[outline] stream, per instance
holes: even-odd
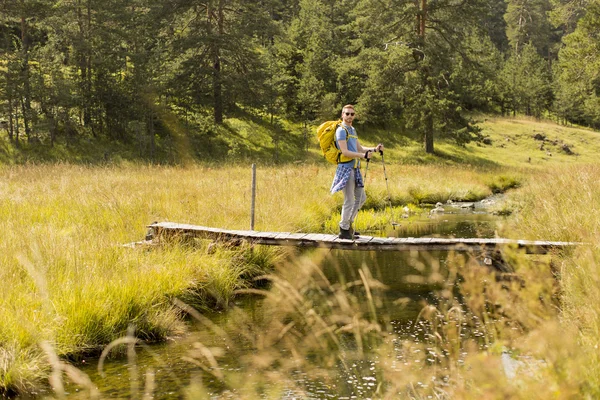
[[[414,254],[406,252],[347,251],[339,250],[311,249],[302,251],[302,255],[318,263],[325,277],[331,282],[360,280],[359,270],[366,265],[374,278],[387,286],[387,290],[382,292],[383,310],[387,310],[387,314],[379,317],[401,335],[417,335],[412,324],[420,311],[419,299],[429,300],[438,284],[410,277],[427,275],[432,268],[437,268],[442,275],[447,252],[433,252]],[[153,399],[182,398],[183,390],[190,385],[190,378],[203,370],[185,358],[199,341],[208,348],[222,346],[222,340],[204,325],[191,321],[188,335],[173,338],[164,343],[147,346],[136,346],[135,370],[141,380],[139,391],[143,393],[143,376],[149,369],[154,373]],[[397,221],[400,225],[378,234],[382,236],[416,237],[494,237],[497,228],[504,218],[490,213],[486,209],[490,201],[477,203],[444,205],[444,212],[415,215]],[[131,376],[132,371],[127,356],[106,359],[104,366],[104,376],[97,371],[98,359],[87,359],[76,367],[88,375],[101,393],[102,398],[130,398],[132,393]],[[303,387],[308,387],[309,398],[360,398],[367,395],[369,386],[374,384],[375,377],[363,376],[365,393],[360,393],[361,385],[354,384],[352,391],[341,389],[334,397],[317,382],[303,383]],[[262,296],[245,296],[235,301],[235,305],[253,314],[262,313]],[[66,399],[86,399],[89,392],[79,389],[76,385],[66,384]],[[230,322],[230,311],[206,315],[217,327]],[[226,354],[219,358],[219,366],[224,371],[237,369],[236,362]],[[401,307],[397,306],[398,299],[411,299]],[[290,392],[288,399],[299,398],[296,393]],[[419,270],[415,265],[420,265],[428,271]],[[49,397],[52,393],[47,392],[42,394]],[[305,392],[299,397],[306,398]],[[215,395],[219,392],[215,386]],[[299,374],[300,380],[305,378]]]

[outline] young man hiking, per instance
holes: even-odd
[[[339,238],[351,240],[358,236],[358,232],[353,232],[352,225],[360,209],[366,200],[363,178],[360,171],[360,159],[370,159],[373,151],[383,151],[383,144],[379,144],[372,148],[364,147],[359,143],[355,128],[352,125],[355,115],[355,111],[353,105],[347,105],[343,107],[341,116],[342,120],[342,124],[337,128],[335,140],[337,145],[343,156],[351,159],[351,160],[338,163],[335,175],[330,192],[333,194],[338,191],[342,190],[344,194],[344,201],[341,214],[340,229]]]

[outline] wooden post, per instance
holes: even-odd
[[[255,212],[255,208],[256,186],[256,164],[252,164],[252,188],[251,209],[251,217],[250,230],[254,230]]]

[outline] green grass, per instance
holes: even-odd
[[[224,224],[227,216],[214,211],[236,213],[227,209],[225,187],[210,189],[225,178],[215,175],[210,181],[197,178],[207,171],[203,168],[187,170],[139,167],[125,168],[88,168],[60,165],[2,168],[2,196],[0,203],[1,227],[7,234],[0,244],[0,289],[3,295],[0,301],[0,329],[3,349],[8,345],[26,354],[36,354],[37,344],[44,340],[54,345],[58,354],[75,356],[99,350],[104,345],[124,334],[130,324],[135,325],[138,337],[148,340],[160,340],[181,330],[181,321],[170,300],[177,297],[186,298],[193,292],[204,301],[204,306],[226,306],[234,291],[247,285],[247,279],[265,271],[276,254],[271,248],[268,255],[246,249],[220,249],[209,254],[196,246],[171,246],[167,248],[137,249],[124,248],[122,244],[143,239],[146,225],[155,220],[203,221],[208,224]],[[19,387],[23,376],[31,377],[29,365],[19,357],[5,356],[6,364],[0,364],[0,375],[5,388]],[[227,176],[235,171],[219,171]],[[238,209],[233,199],[229,206]]]
[[[76,163],[9,165],[0,166],[0,227],[4,237],[0,244],[0,382],[0,390],[30,391],[38,379],[49,376],[50,368],[40,343],[50,343],[60,357],[77,358],[87,352],[98,352],[104,345],[124,335],[132,324],[139,338],[157,341],[182,330],[181,311],[172,302],[178,298],[200,309],[228,306],[237,291],[249,287],[251,278],[269,271],[282,252],[270,249],[211,247],[200,241],[150,248],[124,248],[122,244],[143,239],[148,224],[154,221],[170,221],[235,229],[250,229],[251,163],[258,161],[255,230],[335,232],[342,194],[328,195],[335,168],[322,160],[313,137],[307,154],[303,149],[302,127],[278,122],[279,133],[292,136],[293,141],[275,142],[273,130],[263,120],[229,119],[221,133],[232,163],[190,163],[180,167],[148,166],[127,162],[125,154],[113,157],[103,166],[86,166]],[[597,242],[598,168],[585,165],[596,161],[598,133],[528,120],[489,119],[482,125],[493,144],[458,147],[445,142],[436,143],[437,155],[424,155],[419,143],[390,132],[365,129],[364,144],[386,143],[386,175],[378,155],[370,164],[366,183],[369,200],[359,218],[374,227],[387,224],[389,199],[397,212],[406,205],[415,210],[422,204],[451,200],[474,201],[515,187],[509,200],[515,223],[509,233],[514,237]],[[551,329],[563,329],[562,320],[581,329],[575,337],[589,353],[598,343],[596,260],[596,247],[560,259],[562,312],[559,316],[534,304],[548,281],[544,273],[530,294],[515,298],[497,296],[514,312],[516,324],[527,324],[527,332],[511,342],[533,340]],[[547,144],[553,156],[542,155],[533,132],[543,131],[549,139],[567,142],[578,155],[560,154],[555,144]],[[586,379],[585,392],[597,394],[600,385],[594,376],[600,363],[595,357],[581,373]],[[19,152],[3,141],[3,157],[9,161],[35,159],[29,147]],[[561,350],[553,346],[551,354],[560,368],[573,367]],[[549,377],[559,389],[575,380],[557,373]],[[497,362],[493,354],[480,356],[473,352],[473,365]],[[538,328],[523,316],[530,310],[547,322]],[[457,394],[476,398],[468,385],[461,388],[459,380],[453,388]],[[471,277],[473,294],[481,287],[482,277]],[[275,153],[281,162],[299,160],[304,162],[272,165]],[[479,316],[486,316],[485,309],[474,303]],[[523,353],[533,352],[535,346],[524,344]],[[490,341],[503,342],[504,336],[490,336]],[[83,156],[80,161],[100,159]],[[558,345],[549,338],[547,346]],[[190,154],[176,158],[190,160]]]
[[[327,279],[319,267],[320,261],[300,258],[282,266],[278,274],[272,277],[273,289],[264,292],[266,299],[259,319],[237,310],[223,337],[243,338],[245,345],[226,349],[236,354],[239,365],[217,378],[227,393],[236,393],[245,398],[280,398],[291,390],[295,393],[318,393],[323,396],[355,396],[367,398],[460,399],[564,399],[577,398],[592,399],[600,397],[600,358],[597,350],[600,344],[600,287],[598,268],[600,257],[599,225],[596,210],[600,202],[600,165],[557,167],[539,173],[525,186],[510,194],[516,216],[501,233],[529,239],[569,240],[586,243],[562,254],[526,255],[516,250],[509,250],[503,255],[516,269],[516,275],[501,277],[462,255],[452,255],[447,263],[448,271],[442,277],[436,258],[429,260],[430,274],[415,275],[412,280],[440,283],[432,302],[416,305],[422,310],[415,322],[415,334],[408,337],[392,332],[378,316],[385,314],[379,294],[387,289],[374,279],[367,264],[357,268],[356,277],[342,276],[337,283]],[[190,398],[215,396],[197,379],[188,389]],[[514,377],[506,376],[503,361],[507,356],[517,363]],[[206,354],[193,355],[198,364],[208,366]],[[404,307],[414,301],[407,298],[397,300],[396,307]],[[414,259],[414,271],[425,270],[421,260]],[[213,350],[217,365],[222,348]]]
[[[512,168],[517,169],[539,169],[554,165],[577,164],[595,162],[600,148],[599,133],[590,129],[562,126],[549,121],[540,121],[524,117],[508,118],[477,116],[482,135],[492,140],[490,144],[472,142],[464,146],[457,146],[450,142],[435,140],[435,155],[426,154],[423,149],[422,141],[413,138],[396,128],[387,130],[367,127],[358,127],[359,136],[364,143],[371,145],[382,141],[389,150],[385,153],[386,160],[405,164],[444,165],[459,165],[492,170]],[[535,134],[542,134],[547,138],[543,141],[534,139]],[[566,144],[574,154],[569,156],[562,148]],[[540,150],[541,143],[544,143],[544,149]]]

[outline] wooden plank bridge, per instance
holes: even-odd
[[[265,232],[249,230],[232,230],[168,222],[157,222],[148,226],[152,231],[154,238],[160,238],[176,236],[184,236],[226,241],[243,240],[257,244],[267,245],[328,248],[333,249],[360,250],[369,251],[373,250],[380,251],[463,251],[486,252],[502,246],[511,246],[521,249],[530,254],[545,254],[551,249],[557,249],[571,247],[579,243],[567,242],[535,241],[495,238],[410,238],[361,236],[354,240],[339,239],[337,235],[327,234],[279,232]]]

